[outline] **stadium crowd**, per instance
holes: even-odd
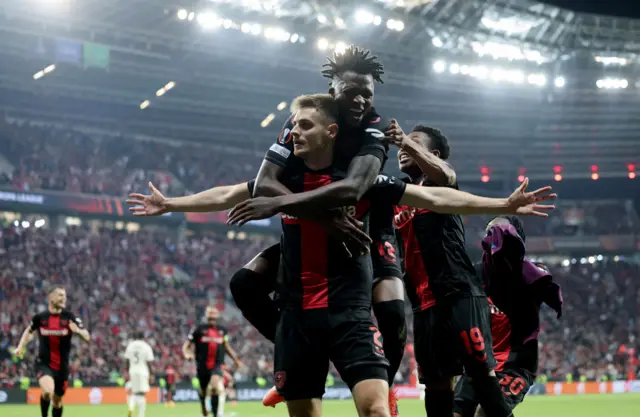
[[[33,377],[33,356],[38,342],[33,342],[23,361],[11,356],[11,347],[15,346],[30,317],[45,308],[45,288],[52,283],[64,283],[69,295],[68,306],[85,321],[93,336],[93,343],[86,345],[78,343],[72,353],[72,379],[79,378],[85,382],[108,380],[115,372],[126,373],[122,355],[126,342],[136,329],[144,328],[159,360],[153,364],[155,372],[161,372],[171,363],[185,379],[194,374],[194,365],[183,361],[180,350],[189,329],[200,319],[204,306],[212,302],[224,309],[223,318],[231,336],[231,343],[246,366],[235,374],[237,379],[271,378],[272,346],[237,314],[228,294],[228,282],[232,274],[262,248],[274,242],[274,237],[251,236],[243,240],[229,240],[224,235],[196,234],[177,240],[175,232],[158,230],[129,233],[125,231],[74,226],[59,230],[10,227],[2,230],[0,250],[0,384],[16,384],[21,376]],[[567,374],[591,379],[627,377],[630,370],[629,354],[638,357],[640,330],[640,269],[637,264],[608,258],[592,264],[577,262],[566,267],[550,265],[558,282],[562,285],[565,297],[564,315],[560,321],[545,312],[541,340],[541,372],[553,380],[564,380]],[[397,381],[409,380],[409,354],[405,356]]]

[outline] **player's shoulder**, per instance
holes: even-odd
[[[71,310],[63,309],[60,315],[61,315],[61,318],[69,319],[73,319],[77,317]]]
[[[277,143],[283,146],[290,146],[292,139],[292,135],[291,133],[294,126],[293,121],[294,116],[293,114],[288,117],[283,126],[277,139]]]
[[[33,315],[33,320],[39,320],[47,318],[50,314],[47,310],[44,310]]]

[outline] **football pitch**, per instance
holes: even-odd
[[[640,394],[623,394],[621,395],[603,395],[548,397],[543,396],[527,398],[525,402],[516,409],[516,417],[631,417],[640,416]],[[285,407],[280,405],[274,409],[264,407],[259,403],[251,403],[227,404],[225,408],[225,417],[281,417],[287,415]],[[64,417],[124,417],[128,414],[125,405],[101,405],[99,406],[66,406],[64,412]],[[187,404],[178,404],[173,408],[166,408],[161,405],[151,405],[147,407],[146,417],[196,417],[200,416],[199,405],[192,403]],[[351,401],[326,401],[323,410],[323,417],[353,417],[357,415]],[[1,417],[40,417],[39,406],[13,406],[1,405],[0,412]],[[400,417],[412,417],[425,416],[422,402],[418,400],[401,400],[399,404]]]

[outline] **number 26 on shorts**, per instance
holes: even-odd
[[[459,334],[465,346],[467,353],[471,356],[473,356],[477,359],[486,362],[487,360],[487,356],[485,350],[485,342],[481,332],[479,328],[475,327],[467,331],[463,331]]]

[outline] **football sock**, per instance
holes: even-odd
[[[41,416],[44,417],[48,417],[48,413],[51,400],[47,400],[42,397],[40,398]]]
[[[389,381],[389,385],[392,386],[403,357],[406,343],[407,335],[404,300],[393,300],[374,304],[373,309],[383,341],[383,347],[385,355],[390,364],[388,369]]]
[[[431,390],[427,388],[425,391],[425,408],[427,413],[427,417],[449,417],[453,416],[454,394],[452,390]]]
[[[273,278],[253,271],[245,268],[242,268],[233,275],[230,282],[230,289],[237,307],[242,311],[243,315],[264,337],[273,342],[275,339],[276,328],[279,318],[279,312],[276,304],[269,295],[273,291],[272,286]]]

